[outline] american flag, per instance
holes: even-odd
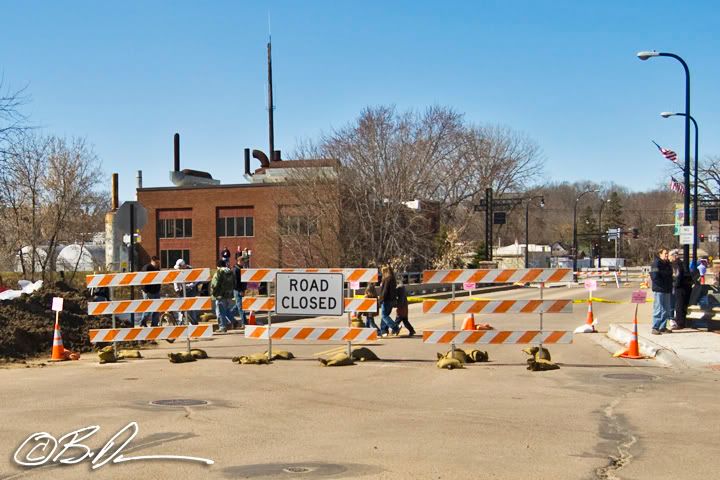
[[[671,179],[669,183],[669,188],[674,191],[678,193],[684,193],[684,185],[680,182],[679,182],[673,177],[671,177]]]
[[[669,160],[675,163],[677,163],[677,153],[671,150],[663,148],[654,141],[651,142],[656,145],[656,146],[664,157]]]

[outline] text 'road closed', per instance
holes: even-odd
[[[344,306],[343,285],[343,275],[339,273],[293,273],[286,272],[276,274],[276,314],[281,315],[319,315],[338,316],[343,314]]]

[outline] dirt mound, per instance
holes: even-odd
[[[25,358],[45,354],[50,355],[52,347],[53,331],[55,319],[55,312],[51,310],[52,297],[60,297],[64,298],[63,312],[59,315],[64,347],[75,351],[86,352],[92,349],[87,330],[97,328],[109,328],[112,324],[110,317],[92,317],[87,315],[87,291],[77,291],[61,281],[43,287],[31,295],[24,295],[18,299],[0,302],[0,358]],[[117,327],[131,326],[118,321]]]

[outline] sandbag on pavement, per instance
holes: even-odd
[[[328,359],[318,358],[318,361],[324,366],[332,367],[333,366],[343,366],[354,365],[353,359],[346,354],[348,353],[339,353]]]

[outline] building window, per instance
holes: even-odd
[[[250,237],[254,236],[254,217],[222,217],[217,219],[216,224],[216,233],[217,237]]]
[[[174,267],[177,260],[181,258],[188,264],[190,264],[190,250],[186,249],[181,250],[160,250],[160,256],[161,268],[165,269]]]
[[[318,224],[317,219],[312,219],[303,215],[287,215],[280,218],[280,227],[281,235],[288,236],[307,236],[316,235],[318,232]]]
[[[158,219],[158,238],[187,238],[192,237],[192,219],[186,218],[170,218],[168,219]]]

